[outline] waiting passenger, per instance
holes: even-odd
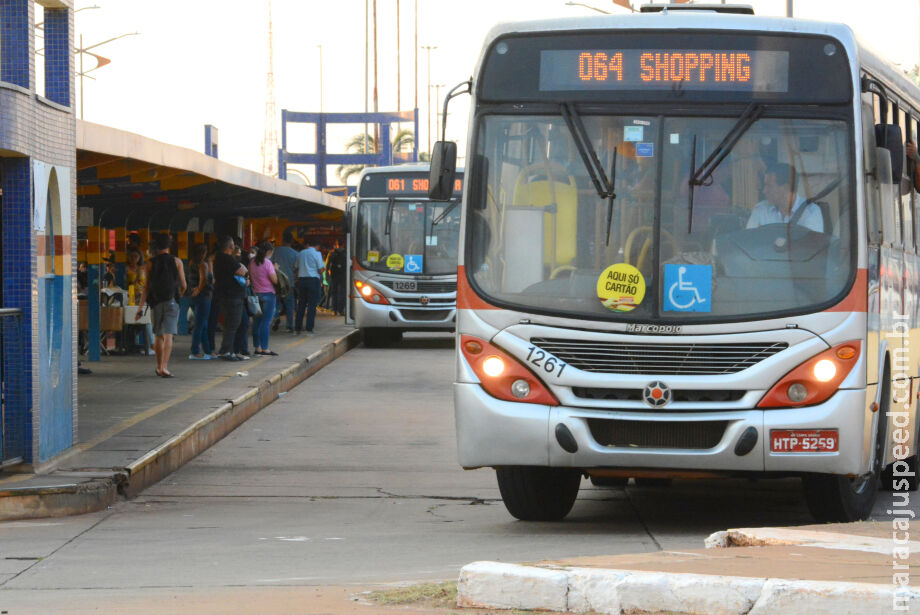
[[[813,231],[820,233],[824,232],[823,218],[819,206],[811,202],[801,214],[797,214],[798,210],[805,204],[806,200],[795,193],[796,177],[794,167],[784,163],[779,163],[767,168],[763,183],[763,192],[765,199],[755,205],[745,228],[752,229],[768,224],[787,223],[795,217],[797,225],[806,227]]]

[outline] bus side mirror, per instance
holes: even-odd
[[[429,188],[429,198],[434,201],[448,201],[452,197],[456,171],[457,146],[455,142],[449,141],[438,141],[433,146],[430,165]]]
[[[890,152],[891,156],[891,165],[892,183],[899,184],[901,180],[905,158],[903,137],[900,126],[895,124],[876,124],[875,129],[876,143],[878,147],[884,148]],[[884,181],[882,177],[878,177],[880,181]]]
[[[343,219],[344,233],[347,234],[351,233],[352,223],[352,211],[349,207],[349,209],[345,211]]]

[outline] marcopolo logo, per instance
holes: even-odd
[[[658,381],[647,384],[643,391],[643,401],[652,408],[663,408],[671,402],[672,398],[672,393],[670,388],[665,383]]]

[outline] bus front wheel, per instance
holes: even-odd
[[[499,467],[496,471],[499,490],[509,514],[522,521],[558,521],[563,519],[570,511],[576,499],[581,480],[581,471],[575,469],[525,466]]]
[[[831,475],[810,475],[803,477],[802,481],[806,503],[813,517],[819,522],[853,522],[867,519],[871,514],[880,486],[880,478],[883,471],[887,433],[883,420],[887,415],[891,396],[889,374],[889,369],[886,364],[883,380],[883,388],[881,393],[882,407],[879,409],[875,437],[874,459],[869,472],[857,478],[853,478]]]

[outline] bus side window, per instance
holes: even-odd
[[[876,145],[874,127],[876,123],[877,111],[877,98],[870,93],[864,93],[862,98],[863,158],[863,170],[865,177],[867,211],[866,213],[868,237],[870,244],[877,245],[881,243],[881,234],[882,230],[879,188],[876,171],[877,166],[876,157]]]

